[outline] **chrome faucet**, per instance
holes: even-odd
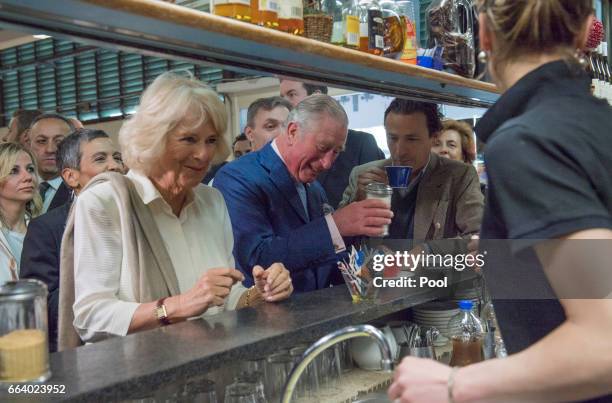
[[[393,359],[391,349],[387,339],[381,331],[375,327],[370,325],[358,325],[343,328],[329,334],[321,338],[305,351],[300,362],[292,369],[284,388],[281,401],[283,403],[290,403],[295,387],[299,378],[307,366],[311,362],[323,351],[327,348],[339,342],[356,337],[368,336],[373,338],[377,343],[381,351],[382,359],[381,363],[383,371],[393,372]]]

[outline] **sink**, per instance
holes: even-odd
[[[388,398],[386,393],[384,392],[377,392],[373,393],[370,393],[366,395],[357,398],[353,403],[391,403],[391,402]]]

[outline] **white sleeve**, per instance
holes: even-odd
[[[133,315],[140,303],[123,301],[118,298],[122,279],[122,244],[120,218],[118,207],[112,196],[112,187],[105,183],[88,190],[79,196],[76,202],[74,233],[74,276],[75,280],[74,325],[82,340],[86,342],[96,341],[112,335],[126,335]],[[123,281],[130,281],[131,275],[124,276]]]

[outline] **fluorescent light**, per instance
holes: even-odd
[[[42,34],[37,34],[33,35],[34,38],[39,39],[45,39],[50,38],[50,36]]]

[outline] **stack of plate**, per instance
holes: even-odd
[[[436,301],[424,304],[417,307],[413,308],[413,321],[422,326],[436,327],[445,337],[449,337],[451,330],[457,330],[448,328],[448,322],[455,314],[460,313],[456,303],[447,301],[439,302]]]

